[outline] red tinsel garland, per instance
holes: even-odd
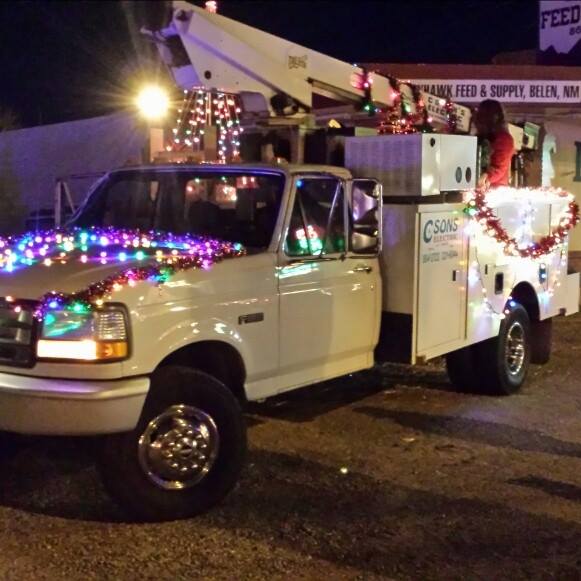
[[[558,245],[562,243],[570,230],[580,221],[579,208],[578,204],[573,200],[569,202],[567,211],[559,221],[559,225],[549,234],[543,237],[537,242],[525,247],[519,247],[519,242],[513,237],[508,234],[501,221],[488,204],[486,191],[476,190],[470,194],[465,211],[482,225],[484,231],[504,247],[504,251],[507,255],[525,258],[537,258],[550,254]],[[565,191],[547,188],[540,190],[548,195],[552,194],[561,197],[573,197]]]
[[[391,134],[432,133],[433,129],[427,109],[421,95],[421,91],[418,86],[408,82],[404,83],[395,77],[389,76],[392,104],[385,112],[385,118],[380,124],[378,128],[378,135]],[[411,90],[416,113],[409,112],[409,105],[404,102],[401,91],[402,84],[408,85]]]

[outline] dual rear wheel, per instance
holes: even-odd
[[[531,321],[525,308],[519,303],[511,308],[501,324],[498,336],[448,354],[446,360],[448,374],[453,385],[461,391],[497,395],[510,395],[519,391],[526,377],[531,360],[533,348]]]

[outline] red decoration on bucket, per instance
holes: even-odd
[[[428,112],[422,97],[421,91],[418,86],[408,82],[403,82],[389,75],[389,77],[392,105],[385,111],[385,118],[380,124],[378,128],[378,135],[391,134],[430,133],[434,131],[433,130]],[[402,92],[402,85],[409,87],[413,100],[413,113],[409,101],[403,98]]]

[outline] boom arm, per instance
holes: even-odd
[[[168,27],[156,32],[146,32],[157,42],[163,60],[170,68],[178,86],[188,90],[195,86],[241,94],[247,111],[269,110],[268,104],[273,96],[279,94],[287,95],[303,108],[311,110],[313,92],[341,101],[358,102],[366,95],[360,83],[365,77],[365,70],[291,42],[180,0],[173,2],[172,20]],[[391,105],[389,80],[385,77],[372,73],[367,77],[370,81],[371,98],[379,106]]]
[[[369,98],[379,107],[392,106],[392,92],[388,78],[323,54],[191,4],[182,0],[174,0],[171,23],[165,28],[155,32],[143,31],[157,43],[162,58],[169,67],[178,86],[187,90],[196,87],[240,94],[246,113],[271,113],[272,98],[281,94],[309,112],[312,107],[312,94],[319,94],[343,102],[361,102],[366,93],[362,85],[363,81],[369,81]],[[423,92],[422,97],[434,122],[446,125],[446,114],[443,107],[443,99]],[[471,112],[469,108],[455,104],[458,131],[469,132]],[[403,84],[401,88],[401,95],[411,113],[416,111],[411,88]]]

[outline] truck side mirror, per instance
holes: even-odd
[[[351,182],[351,193],[349,197],[350,239],[350,251],[359,254],[375,254],[379,252],[381,247],[381,221],[382,187],[376,180],[366,179],[356,179]]]

